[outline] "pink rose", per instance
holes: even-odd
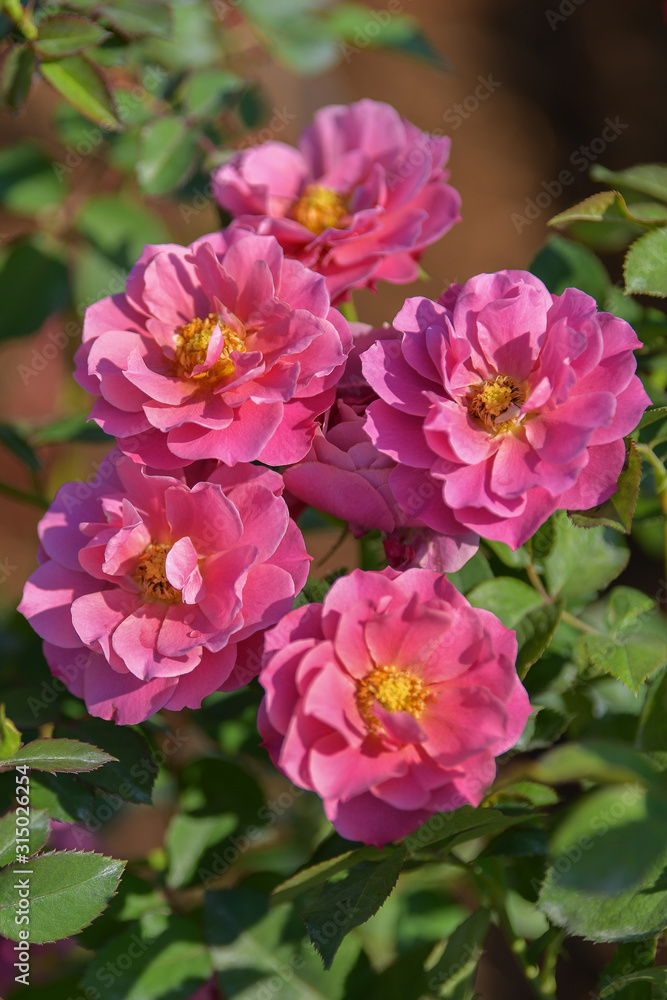
[[[364,426],[367,406],[378,397],[362,375],[360,354],[380,338],[399,337],[398,333],[390,327],[378,330],[352,323],[354,343],[337,389],[337,400],[325,418],[323,427],[317,429],[311,449],[302,461],[284,470],[285,485],[291,494],[318,509],[348,522],[355,537],[360,537],[370,530],[380,530],[390,535],[385,544],[391,565],[401,568],[419,565],[444,572],[457,571],[478,550],[479,537],[456,524],[456,533],[445,537],[425,528],[423,522],[406,514],[397,503],[390,486],[390,476],[397,463],[380,452],[373,444]],[[397,543],[404,550],[401,558],[396,555]]]
[[[369,405],[365,427],[376,448],[399,464],[389,475],[389,485],[401,508],[438,532],[449,535],[467,529],[517,548],[557,509],[589,509],[612,496],[625,460],[624,436],[635,428],[649,400],[636,372],[633,350],[641,345],[628,323],[612,315],[597,312],[595,300],[577,289],[568,289],[560,296],[551,295],[539,279],[521,270],[475,276],[462,286],[452,286],[437,303],[424,298],[408,299],[393,323],[403,334],[402,342],[378,342],[362,355],[363,372],[381,399]]]
[[[236,219],[233,225],[276,236],[286,254],[325,276],[333,301],[347,296],[354,287],[373,286],[381,279],[400,284],[416,280],[421,253],[460,220],[460,196],[446,181],[450,139],[426,134],[401,117],[390,105],[366,99],[347,106],[333,105],[319,110],[299,141],[299,148],[273,141],[239,152],[212,174],[215,199]]]
[[[315,430],[315,417],[331,405],[340,373],[351,343],[350,329],[339,311],[332,309],[324,280],[297,261],[287,259],[274,239],[241,231],[207,236],[188,247],[173,245],[147,246],[128,277],[126,293],[103,299],[86,310],[82,347],[77,351],[75,376],[83,387],[99,397],[90,414],[106,432],[117,437],[122,452],[157,469],[179,468],[195,460],[212,458],[230,465],[259,459],[270,466],[296,462],[307,453]]]
[[[153,475],[124,456],[115,460],[112,455],[100,468],[95,484],[69,483],[62,487],[39,526],[41,564],[28,581],[19,609],[44,641],[44,653],[51,669],[75,695],[84,699],[90,714],[125,724],[139,723],[163,707],[173,710],[199,707],[204,697],[216,690],[241,687],[259,671],[259,659],[253,649],[259,631],[277,622],[292,606],[294,596],[305,583],[309,560],[300,531],[289,517],[279,474],[253,466],[221,467],[206,480],[188,488],[183,475]]]
[[[515,672],[516,637],[490,612],[474,609],[442,574],[415,568],[400,574],[389,568],[380,573],[357,570],[335,582],[322,604],[310,604],[293,611],[265,635],[265,655],[260,680],[266,692],[257,721],[272,761],[295,784],[321,795],[327,816],[342,836],[380,846],[409,834],[434,813],[479,803],[496,775],[494,758],[517,742],[530,712],[528,697]]]

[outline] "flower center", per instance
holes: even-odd
[[[516,421],[512,415],[513,409],[521,406],[525,399],[525,393],[521,387],[511,376],[499,375],[494,379],[473,385],[467,399],[469,412],[472,417],[477,419],[488,429],[496,433],[503,433],[515,427]]]
[[[356,695],[357,705],[361,716],[369,730],[375,730],[379,724],[373,712],[373,706],[376,699],[388,712],[407,711],[416,718],[420,717],[431,695],[428,687],[420,677],[408,670],[389,666],[375,667],[358,682]]]
[[[204,319],[196,318],[183,326],[177,328],[176,352],[177,364],[177,373],[179,377],[189,376],[193,379],[210,382],[214,382],[234,374],[235,366],[229,355],[234,350],[242,352],[246,350],[244,340],[229,326],[221,322],[217,314],[211,313]],[[206,362],[207,349],[214,329],[219,325],[223,333],[224,343],[219,359],[208,369],[195,375],[191,374],[195,367]]]
[[[145,600],[161,600],[171,603],[182,602],[181,591],[175,589],[167,580],[165,570],[165,561],[171,546],[164,543],[151,542],[147,547],[139,559],[135,573],[135,577],[141,588]]]
[[[306,187],[304,193],[293,206],[293,216],[295,220],[314,233],[318,235],[330,227],[339,228],[341,222],[348,213],[347,199],[336,191],[318,184],[311,184]]]

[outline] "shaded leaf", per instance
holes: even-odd
[[[30,436],[30,443],[35,447],[66,442],[82,442],[101,443],[112,440],[111,436],[106,434],[94,423],[89,421],[89,412],[81,414],[74,414],[59,419],[32,432]]]
[[[0,82],[4,99],[12,110],[16,111],[22,106],[30,91],[35,64],[35,53],[31,46],[20,44],[8,49],[4,56],[0,73]]]
[[[405,859],[405,851],[391,848],[386,859],[379,862],[363,862],[349,871],[342,880],[326,884],[315,902],[301,914],[311,941],[323,959],[325,970],[330,968],[336,953],[346,935],[357,926],[364,923],[379,910],[394,888]]]
[[[656,815],[645,807],[648,797],[634,784],[621,789],[606,789],[593,793],[578,806],[559,829],[554,840],[554,857],[540,894],[539,906],[552,922],[571,933],[596,941],[635,940],[659,933],[667,921],[667,893],[650,889],[667,862],[667,816],[664,800],[658,808],[662,811],[662,822],[656,822]]]
[[[667,298],[667,226],[646,234],[634,242],[627,253],[624,265],[625,286],[628,293],[647,294]]]
[[[548,289],[554,294],[561,295],[567,287],[576,287],[593,296],[601,307],[611,287],[609,275],[597,255],[586,247],[560,236],[553,236],[530,264],[530,271],[544,282]]]
[[[70,774],[53,775],[46,772],[39,772],[30,774],[31,808],[42,808],[47,810],[51,818],[68,823],[89,822],[93,814],[95,799],[91,790]]]
[[[33,470],[38,470],[42,467],[39,459],[32,448],[21,434],[12,425],[4,424],[0,424],[0,442],[6,447],[29,468]]]
[[[165,116],[149,124],[142,130],[139,159],[136,167],[138,180],[143,191],[147,194],[164,194],[178,187],[192,174],[196,166],[198,147],[198,132],[182,118],[175,116]]]
[[[86,718],[68,727],[56,730],[55,736],[64,736],[66,732],[87,743],[92,743],[114,758],[90,775],[81,778],[84,782],[117,794],[127,801],[148,805],[152,805],[152,791],[157,774],[153,752],[145,739],[137,730],[95,718]]]
[[[0,316],[0,340],[24,336],[35,332],[51,314],[66,306],[69,294],[67,268],[61,259],[44,250],[32,241],[21,241],[11,246],[5,253],[0,261],[0,297],[4,303]],[[34,294],[37,287],[40,295]]]
[[[271,904],[276,905],[291,901],[297,897],[321,885],[336,874],[350,869],[360,862],[382,860],[381,849],[373,847],[364,847],[338,855],[316,864],[305,867],[289,878],[275,887],[271,895]]]
[[[37,215],[46,208],[53,208],[63,200],[65,193],[65,188],[55,175],[52,162],[35,143],[27,142],[17,144],[0,151],[0,202],[11,211],[31,216]]]
[[[622,171],[615,172],[595,163],[590,172],[592,179],[608,185],[641,193],[657,198],[667,203],[667,166],[663,164],[644,164],[635,166]]]
[[[551,520],[555,534],[553,546],[544,558],[544,571],[549,594],[565,597],[575,597],[601,590],[623,571],[629,559],[629,552],[626,547],[616,543],[617,535],[613,539],[607,536],[605,527],[584,529],[572,525],[564,511],[559,511]]]
[[[136,925],[119,937],[104,946],[87,965],[80,985],[82,990],[90,990],[92,995],[98,992],[100,983],[104,983],[104,1000],[156,1000],[165,996],[170,1000],[187,1000],[210,978],[213,971],[209,954],[196,927],[184,917],[171,915],[168,919],[166,929],[156,936],[149,937]],[[132,955],[133,961],[128,964],[122,957]],[[114,968],[117,974],[111,977],[108,968]]]
[[[605,502],[586,511],[569,511],[569,516],[575,525],[586,528],[600,526],[606,526],[626,534],[630,533],[639,490],[641,475],[641,458],[633,442],[629,439],[626,443],[626,461],[618,481],[618,488],[615,494]]]
[[[536,662],[548,647],[560,622],[563,606],[560,601],[536,607],[521,618],[516,627],[518,647],[517,662],[517,669],[519,676],[523,679],[531,666]]]
[[[31,873],[26,878],[29,884],[30,942],[38,944],[60,940],[77,933],[91,922],[105,909],[119,882],[125,863],[93,852],[65,852],[48,852],[34,858],[29,867]],[[0,934],[13,940],[18,940],[20,925],[14,921],[19,911],[19,896],[15,884],[17,876],[12,868],[0,870]]]
[[[80,52],[82,49],[100,44],[103,40],[109,37],[109,32],[94,22],[72,14],[58,14],[47,18],[40,22],[38,37],[34,44],[37,52],[44,58],[58,58]]]
[[[73,55],[53,62],[42,62],[40,68],[42,76],[71,104],[85,116],[111,130],[122,127],[117,115],[113,98],[106,81],[100,70],[83,55]]]
[[[196,873],[199,860],[206,849],[217,844],[237,827],[236,815],[230,814],[196,817],[177,813],[170,821],[165,838],[168,861],[167,884],[172,889],[188,884]]]
[[[165,37],[171,33],[172,25],[172,15],[171,4],[162,0],[113,0],[113,3],[96,5],[97,16],[108,22],[111,26],[122,34],[130,38],[135,38],[149,36]]]
[[[468,991],[468,995],[472,995],[476,973],[490,925],[490,915],[488,911],[480,909],[467,918],[450,936],[444,951],[437,963],[428,972],[428,988],[436,997],[448,1000],[454,996],[454,991],[463,986]]]

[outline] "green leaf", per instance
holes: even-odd
[[[172,15],[171,4],[162,0],[113,0],[113,3],[96,5],[97,16],[106,21],[116,30],[127,37],[134,38],[150,36],[165,37],[170,35],[172,28]]]
[[[522,581],[511,577],[498,577],[478,584],[467,596],[469,601],[474,607],[486,609],[496,615],[507,628],[516,628],[518,624],[527,613],[543,604],[542,599],[533,587]]]
[[[0,424],[0,442],[17,457],[29,468],[35,471],[41,469],[41,464],[37,456],[22,434],[12,425],[4,424]]]
[[[484,539],[484,545],[505,565],[511,568],[524,568],[529,565],[530,561],[529,555],[525,547],[514,550],[504,543],[488,539]]]
[[[652,1000],[653,993],[650,983],[645,981],[637,981],[621,985],[617,984],[619,979],[644,971],[647,964],[653,965],[656,951],[656,938],[649,938],[638,942],[628,943],[620,943],[616,948],[613,958],[600,975],[597,988],[597,997],[603,997],[610,988],[615,995],[615,1000]]]
[[[467,995],[472,995],[475,978],[490,924],[489,911],[480,909],[467,918],[450,936],[444,951],[437,963],[428,972],[428,988],[436,997],[450,1000],[461,987],[469,991]]]
[[[548,289],[554,294],[561,295],[567,287],[576,287],[593,296],[601,306],[608,294],[611,284],[609,276],[604,266],[596,255],[588,248],[560,236],[553,236],[530,264],[530,271],[544,282]]]
[[[667,660],[667,643],[663,637],[647,629],[651,618],[656,615],[656,606],[654,601],[641,592],[627,587],[617,587],[611,593],[606,604],[605,633],[600,635],[586,635],[580,638],[575,651],[578,657],[599,671],[611,674],[636,694],[643,682]]]
[[[663,227],[644,235],[633,243],[626,256],[624,265],[625,287],[628,293],[653,295],[659,297],[667,297],[667,227]]]
[[[591,168],[590,174],[593,180],[615,187],[629,190],[654,197],[667,203],[667,166],[662,164],[646,164],[638,165],[622,171],[614,172],[600,165],[595,164]]]
[[[487,559],[482,552],[478,551],[461,569],[455,572],[447,574],[448,580],[462,593],[467,595],[472,589],[482,582],[493,578],[493,574]]]
[[[33,48],[23,44],[20,44],[9,48],[4,57],[0,74],[0,84],[3,96],[11,110],[16,111],[22,106],[30,91],[35,64],[35,54]]]
[[[171,820],[166,832],[165,843],[168,859],[167,885],[171,888],[177,888],[189,883],[196,873],[198,862],[206,849],[217,844],[237,827],[237,817],[233,814],[196,817],[177,813]]]
[[[356,935],[346,937],[336,957],[332,969],[324,972],[321,961],[303,932],[303,925],[291,906],[279,906],[269,910],[268,893],[241,886],[237,888],[206,893],[204,923],[214,966],[218,972],[220,984],[225,996],[237,1000],[258,1000],[266,994],[283,1000],[349,1000],[346,982],[361,951]]]
[[[634,218],[629,212],[623,196],[618,191],[606,191],[597,193],[550,219],[548,224],[556,228],[567,229],[572,223],[581,221],[594,222],[610,222],[614,224],[620,221],[636,222]]]
[[[156,195],[168,193],[184,183],[196,168],[198,147],[198,132],[185,119],[174,116],[166,116],[156,120],[144,128],[141,135],[140,154],[136,168],[138,179],[143,193]]]
[[[594,740],[580,743],[570,742],[556,747],[527,768],[531,778],[546,784],[555,784],[586,780],[613,783],[635,781],[651,784],[657,780],[657,769],[644,754],[625,745],[602,740]]]
[[[94,796],[91,790],[70,774],[55,775],[44,772],[30,774],[31,808],[42,808],[47,810],[51,818],[67,823],[90,822],[95,804]]]
[[[664,722],[667,718],[667,672],[651,684],[648,696],[641,716],[637,740],[637,747],[648,752],[667,752],[667,726]]]
[[[0,763],[6,760],[13,758],[21,744],[21,734],[11,720],[6,717],[4,704],[0,704]]]
[[[85,116],[101,124],[107,129],[113,130],[121,127],[121,123],[117,115],[112,95],[104,77],[98,68],[83,55],[72,55],[54,62],[42,62],[40,68],[41,74],[56,91]]]
[[[43,209],[53,208],[62,202],[65,194],[65,187],[57,178],[54,172],[51,160],[44,154],[38,145],[31,142],[25,142],[8,147],[0,152],[0,201],[9,211],[36,217]]]
[[[641,430],[659,420],[664,420],[667,416],[667,406],[656,406],[646,410],[639,424],[637,429]]]
[[[530,586],[522,581],[509,577],[497,577],[476,586],[467,596],[473,607],[483,608],[497,615],[506,627],[516,629],[518,645],[517,669],[522,677],[548,646],[560,621],[562,606],[558,603],[545,605],[539,594]]]
[[[100,982],[104,985],[103,1000],[187,1000],[209,979],[213,971],[207,950],[196,927],[186,918],[171,915],[168,919],[166,929],[156,936],[149,937],[136,925],[101,949],[88,964],[80,985],[82,991],[90,990],[90,997],[99,994]],[[115,976],[108,975],[111,968],[115,969]],[[132,956],[132,961],[128,963],[127,956]]]
[[[402,842],[409,856],[426,847],[437,845],[439,850],[449,849],[474,839],[502,831],[525,819],[527,814],[518,817],[506,815],[496,808],[464,806],[454,811],[447,813],[437,813]]]
[[[617,1000],[621,1000],[618,994],[620,990],[625,990],[630,984],[645,983],[652,984],[663,989],[667,988],[667,969],[663,967],[659,968],[652,967],[640,970],[618,978],[604,988],[598,995],[598,1000],[605,1000],[609,997],[613,997]],[[649,999],[653,995],[651,990],[647,995]],[[635,996],[640,994],[633,994],[633,1000]],[[630,994],[627,999],[630,1000]]]
[[[581,529],[572,524],[564,512],[560,511],[551,519],[555,533],[554,543],[544,560],[544,569],[548,592],[552,595],[559,595],[565,598],[577,597],[604,589],[627,565],[629,553],[626,547],[619,544],[606,535],[606,528]]]
[[[94,22],[78,16],[69,14],[59,14],[40,21],[38,38],[35,42],[35,50],[43,57],[47,59],[63,57],[77,53],[88,47],[98,45],[105,39],[109,37],[109,32]]]
[[[0,769],[6,769],[24,765],[34,769],[52,772],[72,772],[89,771],[116,759],[94,746],[69,739],[38,739],[25,745],[18,750],[11,759],[0,762]]]
[[[57,444],[67,442],[81,442],[102,443],[112,441],[111,436],[104,433],[95,423],[89,422],[89,412],[81,414],[74,414],[60,418],[32,432],[30,436],[30,443],[35,447],[39,447],[49,444]]]
[[[75,228],[118,265],[129,269],[141,253],[146,243],[158,244],[168,242],[170,233],[161,218],[137,200],[118,194],[93,196],[83,204],[75,220]]]
[[[398,849],[390,849],[387,858],[379,862],[363,862],[351,869],[343,879],[325,885],[315,902],[301,914],[311,941],[323,960],[325,969],[330,969],[336,953],[346,935],[356,927],[364,923],[377,912],[394,889],[405,859],[405,851]]]
[[[23,868],[19,876],[12,867],[0,871],[0,933],[14,941],[19,940],[20,925],[14,919],[21,912],[18,891],[15,887],[17,877],[27,879],[29,892],[30,938],[31,944],[40,944],[60,940],[77,933],[94,920],[106,907],[117,888],[125,863],[93,852],[65,852],[48,852],[36,857],[29,866],[29,876]]]
[[[145,739],[137,730],[95,718],[86,718],[66,728],[57,729],[55,735],[60,736],[71,735],[87,743],[92,743],[111,756],[110,760],[92,774],[81,779],[86,783],[121,796],[126,801],[148,805],[152,805],[152,791],[157,773],[153,752]]]
[[[549,645],[558,627],[563,610],[562,602],[548,603],[535,608],[522,617],[516,627],[518,647],[517,664],[518,675],[523,679],[531,666],[539,659]]]
[[[373,847],[365,847],[338,855],[316,864],[305,867],[273,889],[271,896],[271,905],[277,905],[291,901],[301,895],[323,884],[336,874],[350,869],[360,862],[382,860],[382,855],[380,849]]]
[[[62,309],[66,305],[69,294],[67,268],[61,259],[42,249],[33,241],[22,241],[11,245],[0,259],[0,297],[4,304],[0,317],[0,341],[11,338],[24,336],[35,332],[51,314]],[[34,294],[37,287],[40,295]]]
[[[221,112],[232,97],[239,94],[245,86],[245,81],[237,75],[227,70],[212,68],[204,68],[193,72],[187,79],[183,86],[181,94],[187,113],[199,119],[213,118]]]
[[[573,934],[597,941],[635,940],[658,934],[667,922],[667,893],[652,888],[667,862],[667,808],[664,799],[656,805],[636,784],[594,792],[579,804],[557,831],[553,844],[554,856],[540,894],[539,906],[552,922]]]
[[[48,813],[44,810],[30,808],[28,817],[29,821],[27,828],[23,826],[19,827],[22,835],[28,830],[28,854],[20,852],[21,856],[30,857],[43,847],[48,839],[50,832],[50,827]],[[15,810],[0,817],[0,868],[16,861],[18,855],[17,848],[17,825],[16,821],[17,815]]]
[[[615,494],[605,502],[586,511],[568,511],[570,518],[576,526],[586,528],[601,526],[609,527],[626,534],[630,533],[639,490],[641,475],[641,458],[633,442],[629,439],[626,443],[626,460],[618,482],[618,488]]]

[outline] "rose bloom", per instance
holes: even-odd
[[[517,548],[557,509],[587,510],[614,495],[625,458],[624,436],[633,430],[650,400],[636,374],[635,348],[642,346],[626,321],[597,310],[595,300],[577,289],[566,289],[562,296],[551,295],[539,279],[521,270],[476,275],[462,286],[453,285],[437,303],[421,297],[407,300],[394,322],[403,340],[376,343],[362,355],[363,373],[380,398],[369,405],[365,427],[376,448],[399,464],[389,475],[390,489],[401,507],[444,535],[467,529]]]
[[[265,659],[259,678],[266,692],[258,717],[259,729],[273,762],[295,784],[321,795],[326,814],[342,837],[379,846],[407,835],[437,811],[478,804],[495,777],[494,758],[517,742],[530,712],[529,700],[515,670],[517,639],[491,612],[474,609],[443,575],[424,569],[412,569],[402,573],[389,568],[379,572],[357,570],[335,582],[322,604],[310,604],[292,611],[265,635]]]
[[[90,414],[129,456],[156,469],[179,468],[197,459],[216,459],[228,465],[259,459],[270,466],[296,462],[306,454],[315,430],[314,418],[330,406],[351,339],[347,322],[331,305],[324,279],[294,260],[286,259],[275,239],[241,232],[212,234],[187,247],[172,245],[147,246],[128,277],[126,292],[94,303],[86,312],[82,345],[76,356],[76,378],[85,389],[98,396]]]
[[[385,545],[391,566],[403,569],[418,565],[443,572],[458,571],[478,549],[479,536],[457,526],[457,533],[445,536],[426,528],[418,518],[411,517],[397,503],[390,486],[390,475],[397,463],[376,448],[364,427],[366,407],[378,397],[362,375],[360,354],[380,338],[399,337],[391,327],[376,329],[352,322],[353,346],[337,389],[336,402],[316,431],[311,448],[303,460],[284,471],[284,483],[292,495],[315,508],[347,521],[355,537],[360,537],[370,530],[380,530],[387,535]]]
[[[333,105],[317,111],[312,125],[303,132],[297,149],[284,143],[271,141],[239,152],[212,174],[215,200],[235,218],[235,225],[276,236],[286,254],[325,276],[333,300],[348,296],[352,288],[374,285],[380,279],[400,284],[417,279],[420,254],[460,220],[460,196],[447,182],[450,139],[426,134],[399,115],[390,105],[366,99],[347,106]]]
[[[103,462],[95,484],[69,483],[63,486],[39,526],[41,564],[26,584],[20,610],[44,641],[44,654],[53,673],[77,696],[84,699],[90,714],[124,724],[139,723],[160,709],[199,708],[203,698],[217,689],[232,690],[247,683],[259,670],[259,658],[252,654],[257,632],[275,623],[292,607],[293,599],[306,580],[309,560],[300,531],[289,517],[279,474],[253,466],[221,467],[206,480],[189,487],[183,475],[153,475],[124,456]]]

